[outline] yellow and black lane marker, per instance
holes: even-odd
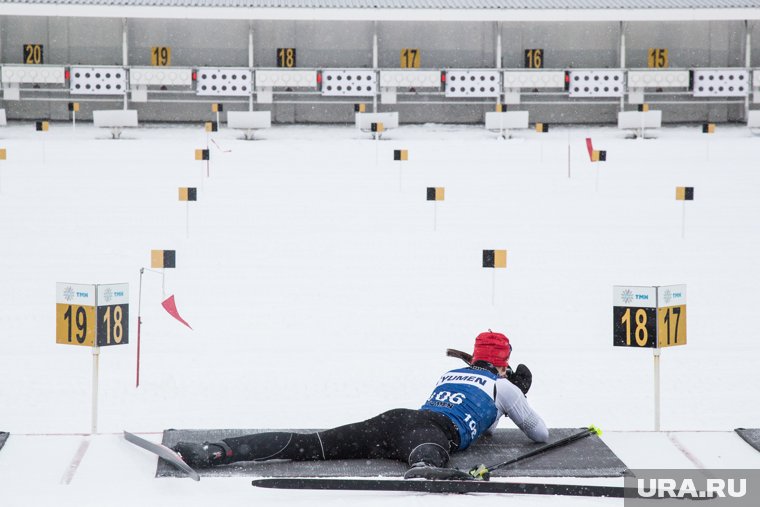
[[[483,250],[483,268],[506,268],[507,258],[507,250]]]
[[[157,269],[160,268],[176,268],[176,250],[151,250],[151,268]]]
[[[689,201],[694,199],[694,187],[676,187],[676,200]]]
[[[179,201],[197,201],[197,187],[179,187]]]

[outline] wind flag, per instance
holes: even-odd
[[[193,328],[179,315],[176,305],[174,295],[171,295],[165,300],[161,303],[164,309],[173,317],[177,320],[191,329]]]

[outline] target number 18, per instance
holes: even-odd
[[[657,328],[656,325],[657,321],[655,308],[619,307],[614,307],[614,346],[637,347],[635,348],[644,347],[651,348],[656,347]]]
[[[98,346],[120,345],[128,343],[128,325],[129,317],[127,304],[118,305],[98,306],[97,312],[98,316],[97,342]]]

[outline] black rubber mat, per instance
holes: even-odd
[[[496,477],[621,477],[627,470],[626,466],[606,445],[599,437],[591,436],[565,446],[525,460],[503,469],[496,470],[492,475]],[[265,477],[400,477],[408,467],[403,463],[391,460],[378,459],[374,460],[344,460],[301,462],[281,460],[261,462],[242,462],[198,471],[202,477],[229,476]],[[485,436],[464,452],[452,454],[450,466],[464,470],[480,464],[494,465],[530,451],[542,445],[533,443],[519,429],[497,429],[493,436]],[[169,447],[180,441],[213,442],[225,438],[266,431],[282,431],[309,432],[318,430],[179,430],[171,429],[164,432],[163,443]],[[159,458],[156,477],[181,477],[183,473]],[[578,428],[556,428],[550,430],[550,443],[581,430]]]
[[[737,428],[735,430],[739,436],[747,442],[751,446],[756,450],[760,452],[760,428]]]
[[[8,439],[9,433],[5,432],[0,432],[0,449],[1,451],[3,447],[7,439]]]

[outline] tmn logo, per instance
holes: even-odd
[[[643,498],[651,498],[655,497],[662,498],[724,498],[728,497],[737,498],[745,497],[747,490],[746,479],[706,479],[706,486],[704,490],[698,490],[693,480],[686,478],[679,483],[676,479],[637,479],[637,494]]]

